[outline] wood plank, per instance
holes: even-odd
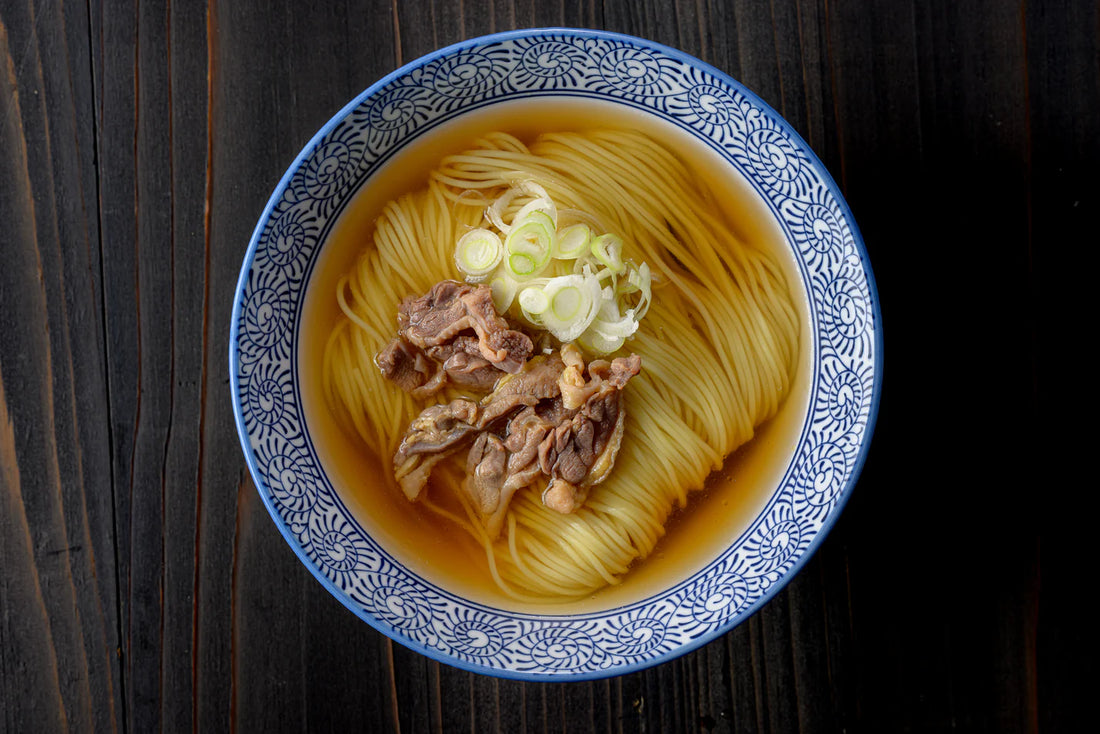
[[[250,482],[238,495],[223,492],[228,480],[235,486],[245,472],[226,392],[229,312],[240,264],[257,219],[281,174],[318,128],[350,99],[398,64],[394,47],[378,38],[379,28],[392,28],[390,2],[374,2],[351,13],[338,6],[317,7],[310,13],[297,13],[293,5],[274,7],[214,3],[210,16],[210,190],[204,198],[210,211],[205,230],[206,283],[203,411],[197,563],[197,706],[199,726],[221,731],[231,724],[241,732],[275,728],[333,730],[364,726],[379,731],[397,728],[393,659],[404,660],[388,641],[332,599],[294,556],[262,507]],[[400,671],[409,678],[429,665],[419,655]],[[419,717],[419,710],[411,706],[402,714]],[[278,705],[272,705],[273,682],[278,690]],[[334,693],[346,702],[333,706]]]
[[[34,5],[28,1],[0,5],[0,243],[3,259],[0,276],[0,532],[0,692],[4,730],[19,730],[29,725],[108,731],[119,727],[122,683],[118,659],[117,593],[109,446],[103,420],[108,399],[103,384],[103,336],[94,165],[94,135],[86,8],[77,4]]]
[[[1100,205],[1100,182],[1095,174],[1100,163],[1100,138],[1095,111],[1100,107],[1100,13],[1095,3],[1049,2],[1027,4],[1023,14],[1026,44],[1027,123],[1030,135],[1027,221],[1026,225],[1029,309],[1021,315],[1021,359],[1030,354],[1035,381],[1028,393],[1034,401],[1035,425],[1042,427],[1035,437],[1036,486],[1050,492],[1050,499],[1034,498],[1027,509],[1041,514],[1036,559],[1027,565],[1033,587],[1021,587],[1014,616],[1004,622],[1017,628],[1008,633],[1021,636],[1025,655],[1015,671],[1003,671],[1009,680],[1018,680],[1020,698],[1027,700],[1032,731],[1083,728],[1093,718],[1091,683],[1100,677],[1095,651],[1100,649],[1100,636],[1093,607],[1082,597],[1091,575],[1092,534],[1080,526],[1088,511],[1076,512],[1078,492],[1085,487],[1079,478],[1093,452],[1092,432],[1058,428],[1079,425],[1092,400],[1079,401],[1077,387],[1067,378],[1066,363],[1078,349],[1078,332],[1092,306],[1084,303],[1094,292],[1092,269],[1080,259],[1096,240],[1094,219]],[[1002,666],[1014,659],[1006,654]]]
[[[116,425],[113,455],[123,598],[121,605],[129,729],[191,727],[194,718],[196,591],[197,476],[202,422],[199,399],[204,389],[202,341],[205,289],[206,93],[205,15],[176,11],[167,3],[147,3],[101,12],[95,7],[92,19],[93,59],[96,69],[100,150],[108,152],[99,165],[111,416]],[[172,53],[176,42],[187,44],[187,53]]]

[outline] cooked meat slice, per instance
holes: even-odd
[[[556,398],[559,394],[558,378],[563,369],[563,363],[557,355],[540,355],[529,360],[519,374],[504,376],[489,399],[498,399],[502,397],[517,394],[525,394],[537,400]]]
[[[418,347],[423,348],[443,344],[465,329],[470,328],[465,304],[461,301],[460,296],[469,291],[470,286],[454,281],[445,280],[437,283],[425,295],[418,297],[410,296],[404,299],[399,308],[398,320],[401,333]]]
[[[507,329],[500,329],[490,333],[480,343],[482,355],[501,370],[507,373],[517,373],[533,352],[533,346],[529,337],[521,332]]]
[[[500,506],[501,492],[506,476],[506,465],[507,455],[502,440],[492,433],[486,432],[479,434],[468,454],[465,480],[462,486],[478,513],[484,517],[493,513]]]
[[[559,388],[562,395],[564,407],[570,410],[575,410],[582,405],[590,393],[586,391],[587,382],[584,376],[584,361],[580,351],[574,344],[565,344],[561,350],[561,356],[564,366],[559,379]]]
[[[460,398],[448,404],[433,405],[423,410],[411,423],[395,456],[395,465],[402,465],[408,457],[423,453],[434,453],[445,450],[462,441],[475,427],[480,410],[477,404]]]
[[[464,353],[471,356],[480,356],[479,340],[475,336],[469,335],[459,335],[450,341],[439,345],[427,347],[423,352],[431,359],[441,363],[458,353]]]
[[[488,433],[478,434],[519,409],[534,406],[542,397],[557,398],[557,379],[562,367],[559,358],[541,356],[529,361],[517,375],[504,375],[496,389],[479,404],[463,399],[457,399],[448,404],[428,406],[410,424],[394,458],[395,470],[404,492],[411,499],[417,498],[428,480],[431,468],[438,460],[417,459],[422,455],[437,455],[458,448],[463,442],[476,436],[478,441]],[[470,343],[457,341],[449,347],[450,355],[446,361],[459,361],[466,357],[473,359],[465,348]],[[506,503],[517,487],[510,484]],[[481,493],[481,487],[475,485],[471,489]],[[482,447],[482,454],[489,449]]]
[[[596,445],[597,432],[595,423],[584,415],[578,414],[570,421],[556,427],[552,434],[548,435],[540,445],[540,465],[543,472],[555,479],[562,479],[573,484],[579,484],[587,477],[589,468],[594,465],[601,447]]]
[[[477,392],[490,392],[504,373],[497,367],[481,356],[478,339],[472,336],[460,335],[449,343],[427,348],[424,353],[435,362],[441,363],[445,379],[458,386]]]
[[[467,400],[457,399],[448,404],[430,406],[421,412],[411,423],[402,442],[394,456],[395,475],[403,491],[410,500],[416,500],[428,481],[432,468],[444,458],[458,450],[464,441],[476,432],[474,427],[479,413],[477,404]]]
[[[625,429],[625,412],[622,401],[622,394],[618,389],[593,398],[582,408],[581,415],[594,422],[598,426],[595,442],[597,449],[596,460],[589,468],[587,476],[583,481],[584,486],[593,486],[605,480],[611,471],[620,448]]]
[[[460,387],[477,392],[487,392],[492,390],[497,381],[503,373],[495,366],[480,356],[472,356],[463,352],[457,352],[443,363],[442,371],[450,382]]]
[[[594,360],[587,366],[588,378],[584,376],[585,367],[581,353],[573,344],[562,346],[562,358],[565,366],[559,381],[564,406],[568,409],[578,409],[607,382],[615,389],[621,390],[629,379],[640,372],[641,361],[638,355],[622,358],[617,358],[611,362],[604,360]]]
[[[534,357],[527,362],[518,374],[502,376],[493,392],[481,401],[482,413],[478,427],[485,427],[520,408],[535,406],[540,400],[557,398],[559,394],[558,379],[563,367],[560,359],[555,355]]]
[[[518,488],[530,484],[541,472],[538,461],[539,446],[548,432],[554,428],[554,424],[541,417],[536,408],[527,408],[518,414],[510,421],[503,445],[509,451],[508,466],[509,476],[507,482]]]
[[[431,472],[435,465],[452,455],[459,447],[455,447],[435,454],[418,454],[407,457],[403,463],[399,465],[395,464],[395,476],[402,491],[410,501],[416,501],[429,480]]]
[[[405,339],[398,337],[376,356],[375,361],[384,376],[397,384],[404,390],[421,398],[430,396],[443,387],[447,375],[441,374],[439,365],[429,359],[417,348]]]
[[[531,339],[522,332],[510,329],[507,321],[496,313],[492,302],[491,289],[486,285],[473,286],[447,280],[437,283],[425,296],[405,298],[398,311],[399,334],[375,359],[383,374],[415,397],[422,399],[437,393],[448,381],[460,387],[480,392],[491,391],[502,373],[516,374],[521,370],[534,348]]]
[[[481,516],[490,537],[496,538],[502,528],[507,509],[515,492],[535,482],[542,474],[538,460],[539,444],[553,425],[542,419],[532,407],[527,407],[510,421],[503,441],[494,434],[486,432],[479,435],[470,450],[467,461],[467,476],[463,487]]]
[[[535,409],[538,416],[544,421],[552,426],[555,426],[571,418],[576,411],[565,409],[562,398],[560,395],[551,399],[540,400]]]
[[[445,279],[434,285],[427,295],[416,298],[406,298],[400,306],[398,318],[401,335],[421,349],[443,345],[465,331],[473,330],[477,336],[480,355],[503,371],[511,373],[518,372],[533,350],[533,343],[524,333],[509,329],[507,321],[497,314],[492,303],[491,288],[486,285],[472,286]]]
[[[610,363],[600,360],[589,365],[589,380],[578,385],[578,375],[583,379],[579,354],[569,353],[563,347],[563,360],[566,365],[561,377],[563,407],[568,410],[572,401],[584,398],[577,411],[568,422],[561,422],[543,440],[539,448],[540,469],[551,478],[542,498],[547,507],[563,513],[573,512],[584,502],[589,488],[603,481],[610,472],[621,444],[624,429],[625,413],[622,406],[622,388],[640,369],[640,357],[619,358]]]
[[[641,359],[639,355],[631,355],[630,357],[613,359],[610,365],[610,373],[606,378],[611,385],[617,389],[622,390],[631,377],[639,374],[641,367]]]
[[[569,483],[560,479],[553,479],[544,491],[541,498],[544,506],[561,514],[570,514],[580,508],[587,498],[587,489]]]
[[[468,445],[466,478],[462,487],[492,538],[498,536],[514,492],[534,484],[544,475],[550,478],[541,499],[546,506],[562,513],[574,512],[585,501],[590,489],[609,475],[622,441],[625,418],[621,389],[641,370],[638,356],[585,363],[579,350],[568,344],[557,354],[542,354],[520,362],[514,373],[501,373],[502,362],[493,363],[486,353],[487,345],[505,345],[500,351],[506,355],[530,351],[528,347],[506,344],[513,337],[501,330],[485,331],[485,324],[491,324],[490,309],[464,285],[443,282],[424,298],[405,301],[400,320],[407,340],[395,343],[378,358],[415,390],[431,389],[438,373],[457,383],[493,390],[478,403],[463,399],[426,408],[411,424],[394,458],[395,473],[405,494],[414,501],[422,493],[434,465]],[[453,315],[459,311],[456,302],[463,303],[464,318],[475,324],[476,335],[453,333],[441,343],[418,342],[415,329],[432,323],[436,313]],[[432,374],[416,362],[418,358],[440,367]]]

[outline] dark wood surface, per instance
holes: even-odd
[[[27,731],[455,731],[1020,732],[1085,731],[1095,720],[1098,636],[1090,592],[1097,533],[1087,408],[1078,386],[1092,380],[1093,308],[1074,317],[1066,293],[1088,285],[1085,270],[1100,242],[1100,3],[1089,1],[654,0],[593,2],[510,0],[370,0],[366,2],[0,2],[0,730]],[[321,124],[381,75],[444,44],[494,31],[545,24],[604,28],[655,39],[707,60],[755,90],[791,122],[834,173],[862,229],[878,282],[886,334],[886,378],[879,422],[866,469],[839,523],[804,571],[763,610],[723,638],[683,658],[625,677],[576,684],[533,684],[482,677],[439,664],[386,640],[331,598],[300,564],[270,521],[246,473],[231,416],[227,354],[232,289],[255,222],[284,169]]]

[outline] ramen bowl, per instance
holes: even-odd
[[[686,54],[642,39],[588,30],[538,28],[468,40],[421,58],[374,84],[333,117],[300,153],[279,183],[258,222],[242,266],[233,308],[229,356],[234,410],[244,455],[264,504],[289,545],[325,588],[364,621],[400,643],[443,662],[475,672],[528,680],[582,680],[627,673],[685,654],[730,630],[766,603],[796,574],[831,528],[853,489],[869,445],[880,391],[882,343],[874,280],[857,227],[836,185],[809,147],[777,113],[734,79]],[[582,599],[547,604],[509,599],[462,572],[473,560],[447,550],[447,537],[432,538],[436,552],[401,539],[400,503],[377,476],[384,463],[365,463],[352,438],[339,430],[320,399],[318,349],[325,339],[323,323],[337,311],[331,283],[348,266],[378,204],[417,186],[427,168],[457,142],[497,128],[515,132],[569,127],[571,121],[594,118],[643,129],[704,169],[760,236],[774,243],[801,314],[801,355],[790,395],[779,412],[709,480],[700,507],[679,513],[653,553],[616,585]]]

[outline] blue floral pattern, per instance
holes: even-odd
[[[811,151],[769,107],[720,72],[671,50],[638,39],[590,31],[522,31],[467,42],[417,61],[370,89],[315,137],[275,192],[245,259],[234,304],[230,357],[235,411],[248,464],[272,516],[317,576],[354,612],[400,641],[444,661],[473,670],[529,679],[605,676],[652,665],[726,631],[769,598],[781,580],[793,573],[834,521],[855,480],[875,416],[881,360],[879,328],[873,281],[855,227],[837,190]],[[612,611],[571,616],[517,614],[474,604],[411,573],[367,535],[335,491],[311,444],[296,386],[297,326],[308,281],[325,235],[358,189],[392,153],[425,131],[463,111],[549,92],[629,104],[694,135],[720,154],[752,184],[773,211],[803,275],[816,365],[803,433],[784,476],[766,507],[738,539],[705,569],[659,595]]]

